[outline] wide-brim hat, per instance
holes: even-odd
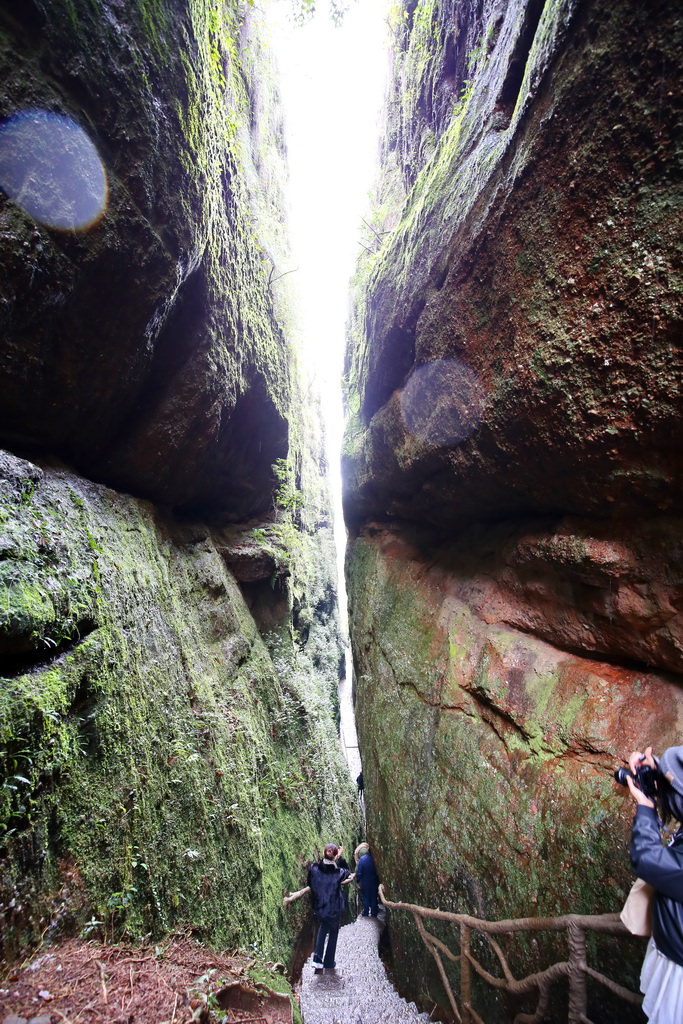
[[[669,747],[659,759],[659,769],[661,773],[679,795],[683,796],[683,746]]]

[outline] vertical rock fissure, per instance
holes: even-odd
[[[504,120],[500,127],[507,127],[517,104],[529,57],[537,30],[546,5],[546,0],[528,0],[517,40],[508,59],[507,70],[495,104],[495,109],[503,114]]]

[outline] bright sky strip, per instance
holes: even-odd
[[[295,286],[299,296],[305,365],[317,381],[322,400],[334,494],[338,548],[342,553],[345,540],[341,513],[339,461],[342,432],[341,381],[346,324],[349,310],[349,284],[362,241],[368,234],[361,221],[370,209],[370,194],[376,175],[379,140],[379,117],[388,66],[386,0],[355,0],[340,26],[334,25],[322,0],[314,18],[302,28],[291,25],[288,2],[271,4],[268,11],[277,62],[280,70],[290,177],[290,234],[292,241]]]

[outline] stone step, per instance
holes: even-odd
[[[336,954],[336,968],[332,970],[316,970],[310,960],[304,965],[301,983],[301,1007],[304,1024],[430,1024],[428,1015],[419,1011],[416,1006],[400,997],[389,981],[378,952],[378,942],[384,924],[383,915],[376,919],[359,917],[357,921],[340,929]]]

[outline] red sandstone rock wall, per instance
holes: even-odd
[[[495,916],[616,910],[628,883],[627,837],[630,811],[610,772],[635,743],[649,741],[659,748],[681,741],[683,564],[681,444],[683,225],[681,216],[683,20],[674,3],[586,2],[411,5],[396,29],[395,81],[390,96],[377,224],[387,230],[382,246],[361,261],[347,368],[348,421],[344,458],[345,509],[352,536],[348,561],[359,720],[370,818],[384,876],[400,898]],[[402,963],[419,989],[422,969],[406,929],[396,941]]]

